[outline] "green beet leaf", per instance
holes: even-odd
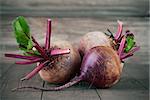
[[[129,52],[134,46],[135,45],[134,36],[133,35],[132,36],[128,36],[126,37],[126,41],[127,43],[126,42],[125,52]]]
[[[38,55],[40,54],[36,51],[33,51],[32,49],[33,45],[31,36],[30,32],[30,28],[27,22],[23,16],[20,16],[18,17],[14,20],[12,24],[13,24],[13,30],[15,34],[16,40],[19,46],[20,50],[24,51],[24,54],[29,55],[25,52],[30,52],[35,54]]]
[[[23,46],[25,49],[31,49],[33,46],[31,39],[30,29],[24,17],[22,16],[20,16],[16,18],[13,22],[13,28],[16,38],[18,44],[22,46],[19,47]]]

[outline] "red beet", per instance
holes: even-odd
[[[41,70],[39,72],[40,77],[44,80],[50,83],[65,83],[65,82],[70,80],[70,78],[72,78],[80,68],[81,60],[78,50],[73,47],[69,42],[65,41],[56,41],[58,42],[54,42],[52,45],[53,48],[62,48],[60,49],[70,48],[70,52],[69,54],[61,55],[58,56],[53,59],[50,65],[46,66]]]
[[[21,79],[22,81],[31,79],[31,78],[39,72],[40,75],[42,79],[48,82],[53,83],[63,83],[67,81],[75,75],[77,71],[80,67],[81,59],[78,50],[73,47],[69,42],[65,41],[58,41],[54,43],[51,43],[51,19],[48,19],[47,22],[47,29],[45,42],[44,46],[41,46],[36,40],[33,36],[26,38],[30,38],[32,41],[30,42],[33,42],[33,46],[30,48],[30,52],[26,50],[28,48],[25,48],[23,49],[27,51],[25,53],[29,55],[10,54],[5,54],[6,57],[10,57],[15,58],[25,59],[25,61],[19,61],[15,63],[23,65],[27,64],[38,63],[38,65],[34,68],[35,69]],[[23,17],[18,17],[14,22],[15,22],[19,23],[19,25],[17,24],[17,27],[15,27],[15,30],[17,30],[17,35],[18,33],[20,37],[21,34],[27,34],[27,32],[22,33],[22,31],[28,29],[27,27],[23,27],[24,26],[28,26],[29,25],[25,24],[25,18],[23,21]],[[19,38],[20,41],[23,41],[22,38]],[[19,46],[23,48],[22,45],[19,45]],[[18,26],[22,24],[22,28],[21,26]],[[21,33],[20,31],[21,29]],[[35,52],[36,50],[36,54]],[[38,51],[38,55],[37,53]]]

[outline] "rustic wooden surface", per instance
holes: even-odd
[[[116,16],[122,16],[143,17],[148,16],[149,12],[149,0],[122,0],[124,1],[116,0],[35,0],[37,1],[33,0],[1,0],[2,8],[1,6],[2,11],[1,13],[5,15],[16,16],[16,15],[35,16],[47,16],[56,17],[54,16],[61,17],[97,17]]]
[[[149,21],[148,0],[126,0],[122,1],[116,0],[104,0],[106,1],[99,0],[82,0],[78,1],[72,0],[38,0],[34,1],[28,0],[20,1],[22,0],[2,0],[1,3],[1,9],[0,13],[2,14],[0,22],[0,58],[0,95],[0,100],[111,100],[148,100],[149,98],[149,40],[148,36],[149,32]],[[18,15],[22,15],[26,16],[28,21],[30,24],[32,33],[42,45],[44,41],[44,37],[46,22],[46,18],[51,17],[53,21],[52,24],[52,41],[63,40],[67,40],[71,42],[76,42],[82,36],[86,33],[92,31],[101,31],[106,32],[107,27],[114,32],[115,32],[117,28],[117,24],[116,22],[118,19],[124,22],[124,29],[129,29],[136,34],[136,38],[137,42],[141,47],[140,51],[139,51],[132,57],[127,60],[125,65],[123,71],[120,82],[111,88],[107,89],[97,89],[93,87],[89,89],[89,84],[83,82],[64,90],[65,91],[51,92],[53,91],[48,92],[29,90],[23,90],[15,92],[11,92],[11,89],[20,85],[25,86],[34,85],[48,88],[52,85],[42,81],[37,74],[32,80],[21,82],[18,80],[33,69],[35,65],[24,66],[14,65],[15,59],[5,58],[4,53],[8,52],[14,53],[18,53],[17,45],[12,33],[12,29],[11,24],[12,20]]]

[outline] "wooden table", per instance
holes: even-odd
[[[101,1],[103,0],[82,0],[78,1],[68,0],[57,0],[53,1],[43,0],[38,0],[37,2],[28,0],[24,1],[16,0],[5,0],[1,1],[2,5],[1,18],[0,24],[1,28],[0,35],[0,49],[1,47],[0,56],[0,69],[1,69],[0,73],[1,95],[0,100],[111,100],[148,100],[149,94],[149,64],[148,37],[149,23],[148,4],[147,6],[148,0],[137,0],[134,3],[134,0],[130,0],[119,2],[119,0]],[[124,22],[124,29],[129,29],[136,34],[136,41],[141,47],[140,51],[139,51],[132,57],[127,60],[124,67],[120,82],[111,88],[107,89],[97,89],[94,87],[89,88],[89,84],[82,82],[78,84],[66,89],[63,91],[49,91],[49,92],[30,90],[23,90],[15,92],[11,92],[12,88],[22,85],[27,86],[35,86],[33,85],[49,88],[47,87],[54,86],[45,82],[40,79],[39,75],[36,75],[33,79],[24,82],[20,82],[19,79],[32,70],[36,65],[22,66],[13,64],[16,60],[4,57],[4,53],[19,53],[16,42],[13,36],[12,31],[11,23],[14,18],[20,15],[24,15],[27,19],[30,24],[32,33],[42,45],[44,41],[44,36],[46,23],[46,19],[50,17],[52,18],[52,33],[53,31],[52,40],[53,42],[59,40],[66,40],[72,42],[78,41],[81,36],[88,32],[93,31],[101,31],[105,32],[108,27],[112,32],[116,32],[118,19]]]

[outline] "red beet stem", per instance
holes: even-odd
[[[118,40],[121,35],[123,27],[123,23],[122,22],[118,20],[117,23],[118,21],[118,29],[116,34],[115,35],[115,40]]]
[[[31,78],[41,70],[45,65],[48,61],[49,60],[45,61],[45,62],[38,65],[33,71],[28,74],[23,78],[22,77],[21,81],[27,80]]]
[[[5,54],[5,57],[18,58],[22,59],[33,60],[38,58],[40,57],[32,56],[27,56],[16,54]]]
[[[33,46],[35,47],[44,59],[48,59],[49,58],[45,55],[45,51],[41,50],[43,49],[37,45]]]
[[[123,60],[129,57],[133,56],[133,54],[130,54],[122,57],[121,55],[121,60]]]
[[[125,35],[126,35],[130,34],[130,30],[126,30]]]
[[[61,86],[55,87],[46,88],[40,87],[31,87],[33,86],[20,87],[12,89],[12,91],[17,91],[15,90],[27,88],[39,90],[46,91],[55,91],[62,90],[71,86],[79,82],[84,78],[82,77],[78,76],[80,77],[74,79],[74,80],[67,83]]]
[[[119,58],[120,57],[121,57],[122,52],[124,48],[126,39],[127,38],[123,37],[120,44],[118,51]]]
[[[51,52],[51,56],[57,55],[68,54],[70,53],[70,49],[55,49],[57,50],[52,50]]]
[[[48,50],[50,49],[50,45],[51,33],[51,19],[48,19],[47,22],[47,30],[45,43],[45,49]]]
[[[40,55],[37,55],[31,52],[25,52],[33,56],[40,57]]]
[[[47,55],[44,54],[46,54],[43,48],[41,47],[40,46],[36,40],[35,40],[33,36],[32,35],[32,39],[35,44],[35,46],[34,46],[38,51],[41,55],[43,57],[46,59],[48,59]]]
[[[28,64],[32,64],[37,62],[41,62],[43,59],[42,58],[38,58],[33,60],[27,61],[20,61],[16,62],[16,64],[20,64],[23,65]]]
[[[134,48],[127,53],[126,53],[122,55],[121,54],[121,59],[127,58],[128,56],[133,54],[134,52],[139,50],[140,48],[140,46],[138,46]]]

